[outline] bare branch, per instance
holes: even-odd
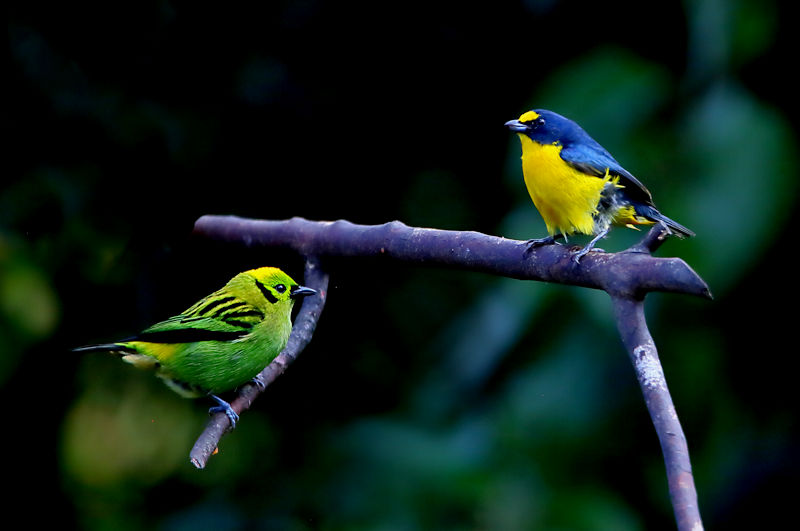
[[[703,527],[699,511],[686,440],[669,392],[656,347],[650,334],[645,319],[643,301],[612,296],[618,328],[625,347],[633,364],[645,401],[660,442],[665,463],[670,496],[679,530],[701,531]]]
[[[591,252],[582,258],[580,264],[574,263],[569,247],[554,244],[535,248],[529,251],[524,242],[468,231],[454,231],[409,227],[398,221],[372,226],[354,224],[347,221],[317,222],[298,218],[282,221],[257,220],[222,216],[202,216],[195,224],[194,233],[213,239],[253,247],[276,247],[290,249],[302,255],[350,257],[383,257],[413,263],[477,271],[526,280],[535,280],[601,289],[612,295],[637,296],[653,291],[682,293],[710,298],[710,292],[705,282],[681,259],[652,257],[647,250],[652,244],[636,246],[619,253]],[[663,225],[656,225],[644,239],[648,242],[659,241],[667,230]]]
[[[287,345],[279,355],[257,376],[262,384],[247,384],[241,388],[236,399],[230,403],[237,415],[249,408],[257,396],[278,377],[309,343],[327,298],[328,274],[322,270],[317,259],[313,257],[307,257],[305,267],[304,284],[318,291],[316,295],[304,298],[300,309],[295,319]],[[190,453],[190,461],[198,468],[204,468],[210,456],[214,453],[221,438],[230,427],[230,421],[226,413],[217,413],[211,417],[205,429],[199,437]]]
[[[605,290],[611,297],[620,334],[631,359],[662,448],[667,471],[669,491],[679,529],[689,531],[702,530],[687,444],[670,395],[656,349],[645,320],[643,302],[646,293],[655,291],[679,293],[711,298],[708,286],[683,260],[676,258],[658,258],[651,255],[667,238],[670,230],[662,224],[655,225],[639,243],[620,253],[589,252],[578,264],[573,261],[571,249],[561,245],[547,245],[531,249],[523,242],[472,232],[409,227],[398,221],[373,226],[357,225],[344,220],[332,222],[316,222],[298,218],[282,221],[253,220],[234,217],[204,216],[197,220],[194,233],[216,240],[252,247],[276,247],[290,249],[304,256],[329,257],[382,257],[412,263],[477,271],[526,280],[537,280]],[[262,373],[265,383],[272,382],[309,340],[319,311],[307,318],[310,326],[302,324],[299,315],[295,325],[304,339],[302,346],[293,348],[293,343]],[[224,414],[215,417],[192,452],[192,462],[201,469],[229,422]],[[236,411],[246,408],[261,390],[249,385],[232,405]],[[316,281],[327,286],[327,277],[320,273]],[[320,311],[325,296],[318,301]]]

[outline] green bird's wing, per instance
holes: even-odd
[[[178,316],[151,326],[132,338],[125,341],[144,341],[154,343],[185,343],[205,341],[231,341],[242,337],[250,332],[250,328],[231,325],[212,318],[202,318],[186,321]]]
[[[264,320],[264,313],[234,296],[212,296],[202,300],[184,313],[151,326],[140,333],[133,340],[161,343],[185,343],[203,341],[231,341],[249,334],[254,326]]]

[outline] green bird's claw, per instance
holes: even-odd
[[[265,385],[264,381],[261,379],[260,374],[251,379],[251,383],[255,384],[257,386],[263,391],[266,387],[266,383]]]
[[[209,414],[222,413],[224,412],[229,419],[231,423],[231,429],[235,429],[237,421],[239,420],[239,416],[232,408],[229,403],[223,400],[215,395],[208,395],[213,399],[220,405],[209,408]]]

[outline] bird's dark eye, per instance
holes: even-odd
[[[286,290],[286,286],[282,284],[279,284],[273,287],[279,293],[284,293]]]
[[[534,125],[537,127],[543,126],[545,123],[545,121],[541,116],[534,121]]]

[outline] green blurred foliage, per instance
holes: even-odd
[[[46,515],[61,527],[89,529],[546,529],[625,530],[674,528],[661,453],[603,292],[355,259],[332,262],[329,301],[312,344],[245,416],[202,472],[189,465],[188,452],[211,404],[182,400],[153,378],[109,357],[72,355],[68,348],[123,337],[185,308],[241,270],[268,263],[302,275],[301,259],[272,250],[237,250],[190,237],[192,222],[202,214],[217,213],[277,219],[295,216],[373,223],[399,219],[411,225],[478,231],[526,240],[546,232],[522,184],[518,142],[501,125],[530,108],[549,108],[575,119],[650,188],[661,211],[698,232],[694,240],[669,240],[658,254],[681,256],[710,283],[714,302],[656,294],[647,298],[648,319],[690,447],[706,528],[762,528],[790,521],[792,504],[784,502],[799,477],[793,324],[791,220],[797,211],[797,109],[793,87],[783,76],[794,59],[790,8],[776,2],[697,0],[661,4],[655,21],[651,6],[631,2],[594,4],[531,0],[490,5],[408,2],[401,6],[309,0],[211,7],[161,0],[141,3],[15,4],[9,10],[8,164],[0,195],[0,372],[9,428],[5,438],[16,494],[46,500]],[[601,245],[608,251],[622,250],[643,234],[617,228]]]

